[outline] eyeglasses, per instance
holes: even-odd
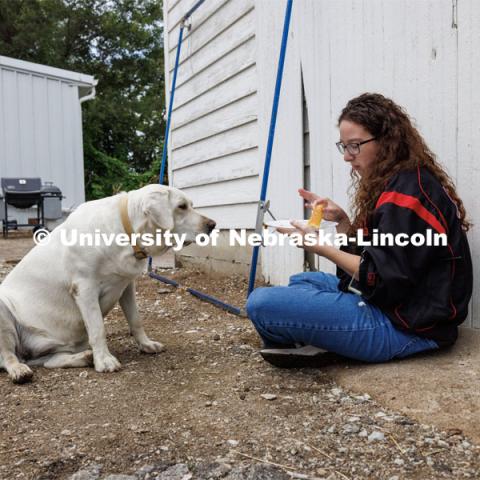
[[[356,142],[350,143],[345,145],[344,143],[340,141],[336,143],[336,145],[338,149],[341,154],[345,154],[344,153],[346,149],[351,155],[356,155],[360,153],[360,146],[362,145],[370,142],[376,140],[375,136],[373,138],[360,142]]]

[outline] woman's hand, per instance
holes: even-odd
[[[289,223],[296,229],[293,232],[291,228],[287,228],[277,227],[276,229],[279,233],[291,235],[296,235],[302,237],[302,241],[297,247],[303,249],[308,252],[312,252],[317,254],[322,255],[322,246],[315,242],[311,245],[305,244],[305,236],[310,233],[310,238],[313,240],[314,237],[318,237],[318,228],[310,226],[305,226],[297,221],[293,220]]]
[[[312,209],[319,204],[324,204],[323,215],[323,219],[330,221],[338,222],[337,231],[339,233],[346,233],[350,227],[350,221],[348,215],[342,208],[327,197],[322,197],[312,192],[302,189],[298,190],[300,196],[306,201],[305,206]]]
[[[357,255],[351,254],[340,250],[330,245],[323,245],[316,243],[309,245],[305,243],[305,235],[314,232],[318,235],[318,231],[317,231],[311,227],[305,226],[295,221],[291,221],[292,226],[296,228],[294,232],[290,229],[277,228],[277,231],[281,233],[285,233],[290,235],[295,234],[303,237],[303,242],[297,246],[305,250],[305,251],[314,253],[324,257],[331,261],[350,275],[354,276],[357,280],[361,257]]]

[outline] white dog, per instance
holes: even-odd
[[[190,244],[198,233],[210,233],[215,227],[215,222],[195,211],[190,200],[179,190],[158,185],[150,185],[140,189],[83,204],[69,216],[67,220],[53,231],[48,245],[38,245],[29,252],[0,285],[0,368],[5,368],[14,382],[27,382],[33,374],[28,365],[51,368],[84,367],[93,364],[98,372],[112,372],[120,369],[120,363],[108,350],[103,320],[109,311],[119,302],[134,337],[141,351],[151,353],[162,352],[163,346],[147,337],[137,310],[134,281],[145,270],[147,255],[157,255],[167,250],[169,246],[120,246],[116,244],[93,246],[67,246],[60,241],[66,232],[115,234],[123,233],[152,234],[169,232],[185,235],[185,240]]]

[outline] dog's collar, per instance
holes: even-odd
[[[122,224],[125,231],[130,238],[134,232],[128,215],[128,194],[126,194],[121,196],[119,205],[121,217]],[[142,260],[148,257],[148,255],[145,250],[140,247],[136,244],[131,244],[134,251],[133,256],[138,260]]]

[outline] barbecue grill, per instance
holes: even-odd
[[[40,178],[1,178],[1,187],[3,192],[4,208],[3,231],[3,237],[8,236],[8,231],[20,227],[33,227],[29,224],[20,224],[13,220],[9,220],[8,215],[8,205],[21,209],[27,209],[33,206],[37,205],[37,222],[34,228],[40,228],[44,226],[43,203],[42,186]]]

